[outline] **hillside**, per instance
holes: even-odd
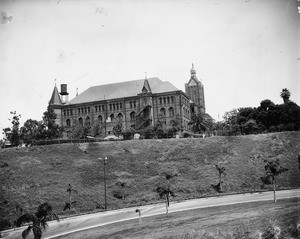
[[[34,210],[40,202],[48,201],[60,215],[73,212],[63,212],[64,205],[68,198],[66,190],[69,182],[79,192],[72,196],[76,202],[76,209],[81,213],[99,210],[104,203],[103,164],[98,158],[108,156],[108,162],[106,167],[107,179],[107,195],[108,209],[159,202],[159,199],[155,191],[157,184],[162,177],[161,173],[168,171],[179,172],[173,184],[176,196],[173,200],[181,200],[189,198],[200,197],[219,194],[210,186],[218,183],[218,173],[214,165],[221,164],[226,167],[226,175],[223,180],[225,193],[233,193],[260,190],[261,182],[260,177],[264,175],[264,159],[270,160],[278,158],[283,166],[289,169],[278,178],[278,184],[280,188],[295,188],[300,186],[300,176],[297,156],[300,152],[300,132],[284,132],[271,134],[192,139],[139,140],[108,142],[38,146],[27,148],[12,148],[0,150],[0,218],[6,218],[12,220],[16,218],[15,205],[19,205],[27,210]],[[121,179],[129,185],[123,189],[128,195],[124,201],[113,196],[118,189],[116,182]]]

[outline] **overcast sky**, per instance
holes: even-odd
[[[184,92],[184,84],[189,80],[191,64],[194,63],[198,78],[204,83],[206,110],[213,118],[221,120],[224,112],[241,107],[257,107],[263,99],[269,99],[278,104],[283,102],[279,95],[282,88],[287,88],[292,92],[291,99],[300,106],[300,85],[299,81],[300,71],[300,16],[296,0],[174,0],[170,1],[132,0],[76,1],[72,0],[10,0],[0,0],[0,7],[0,113],[0,128],[9,126],[9,111],[15,110],[22,115],[22,122],[30,118],[40,120],[48,104],[57,78],[57,86],[63,83],[68,83],[69,99],[75,97],[77,87],[80,93],[91,86],[145,78],[145,71],[149,77],[158,77],[164,81],[168,81]]]

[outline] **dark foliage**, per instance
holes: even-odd
[[[42,230],[46,230],[48,226],[47,221],[54,219],[59,220],[58,216],[52,212],[52,208],[50,204],[46,203],[42,203],[44,204],[39,205],[36,212],[34,214],[26,212],[19,217],[18,218],[15,222],[16,226],[19,227],[26,223],[29,223],[28,227],[22,232],[22,238],[25,239],[29,234],[32,231],[34,235],[34,239],[40,239],[42,236]]]
[[[300,108],[297,104],[293,102],[288,100],[284,104],[276,105],[270,100],[266,99],[261,102],[259,107],[255,108],[250,107],[242,108],[225,113],[224,118],[224,122],[218,122],[215,127],[219,135],[225,135],[248,134],[256,134],[269,132],[292,131],[296,131],[300,130]]]
[[[5,219],[0,219],[0,231],[5,230],[11,228],[11,224],[9,220]]]
[[[211,184],[211,186],[216,192],[220,193],[224,192],[221,190],[221,186],[220,185],[222,184],[219,183],[215,185],[213,184]]]

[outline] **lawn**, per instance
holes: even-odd
[[[105,239],[119,239],[123,238],[142,239],[164,239],[179,238],[183,239],[202,238],[209,238],[208,234],[213,238],[240,238],[245,238],[249,237],[258,238],[260,233],[265,232],[268,227],[272,225],[278,226],[281,229],[280,238],[287,237],[298,238],[297,226],[299,223],[300,213],[299,209],[300,201],[297,199],[290,199],[280,200],[276,203],[269,201],[231,205],[232,206],[223,206],[173,213],[166,217],[166,215],[161,215],[142,219],[142,225],[139,226],[138,219],[104,226],[63,236],[57,238],[74,239],[94,239],[98,238]]]

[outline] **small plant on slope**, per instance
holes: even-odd
[[[267,162],[269,161],[265,160],[265,167],[266,173],[264,177],[261,177],[262,182],[265,184],[271,184],[273,185],[274,197],[274,202],[276,202],[276,180],[278,176],[282,173],[286,171],[288,171],[289,170],[281,166],[279,161],[278,159],[276,160]]]
[[[216,169],[218,170],[219,176],[219,183],[215,185],[212,184],[211,186],[219,193],[222,193],[223,192],[222,187],[222,174],[225,175],[225,169],[226,171],[225,167],[222,167],[218,165],[215,165]]]
[[[69,182],[67,191],[68,193],[68,203],[67,201],[63,210],[65,211],[68,210],[73,210],[77,213],[76,209],[74,208],[74,204],[76,204],[76,201],[73,201],[72,203],[72,193],[77,193],[77,190],[73,188],[72,187],[70,183]]]
[[[165,199],[166,207],[166,213],[168,217],[168,209],[170,202],[170,196],[174,197],[175,196],[174,192],[171,188],[171,179],[177,176],[177,174],[175,173],[165,173],[165,180],[161,181],[159,184],[159,186],[157,186],[156,191],[159,195],[160,198],[164,198]]]
[[[123,179],[119,179],[116,183],[117,190],[114,191],[113,196],[118,199],[122,199],[124,202],[126,198],[129,194],[128,191],[129,183],[130,185],[130,180]]]

